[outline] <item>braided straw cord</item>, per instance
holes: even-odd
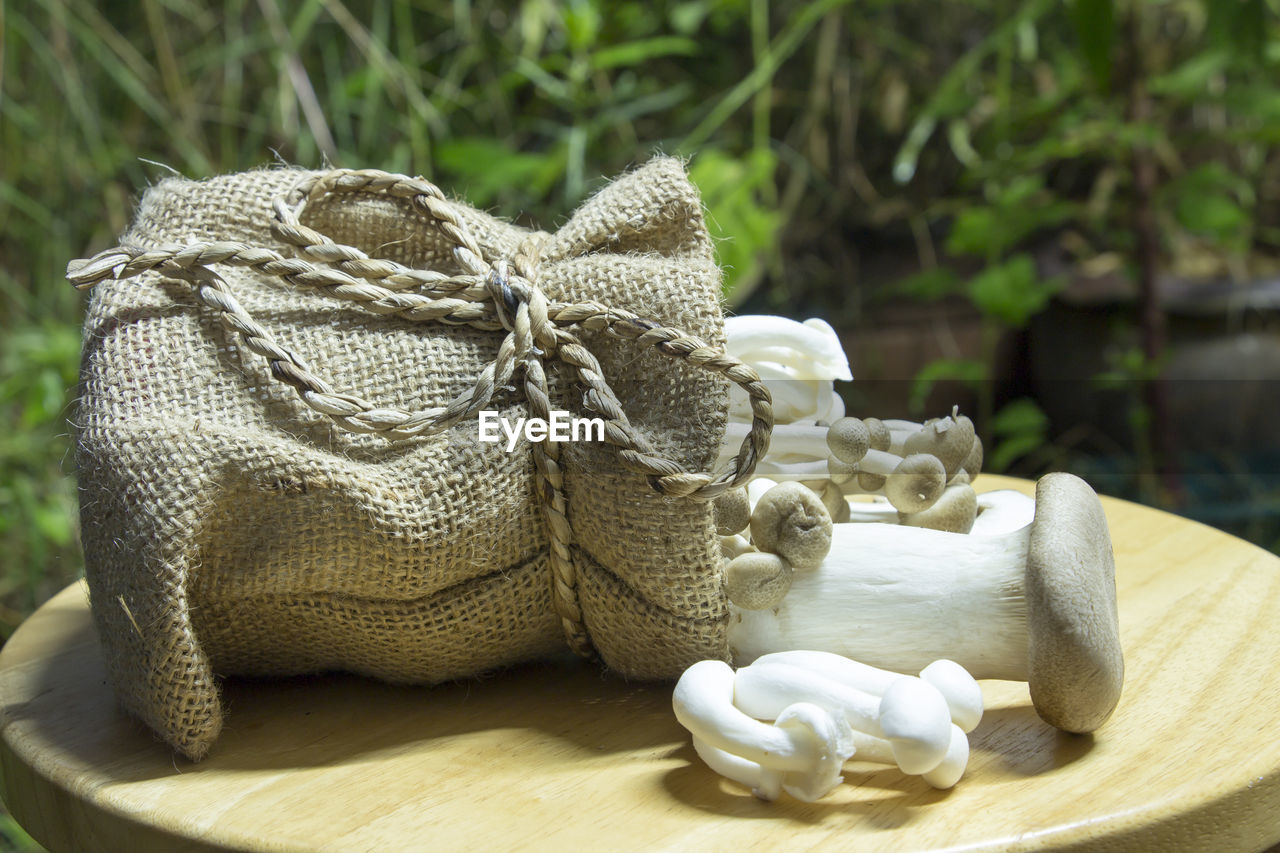
[[[604,419],[604,440],[617,448],[622,467],[647,476],[652,487],[661,494],[707,501],[747,481],[767,449],[773,421],[770,394],[753,368],[693,336],[632,313],[596,303],[550,303],[537,286],[539,236],[530,237],[511,260],[486,261],[476,240],[437,187],[424,180],[372,170],[336,170],[301,180],[286,198],[273,201],[272,234],[293,249],[295,257],[238,242],[213,242],[152,248],[120,246],[68,265],[67,278],[82,290],[104,279],[127,279],[151,270],[191,282],[199,299],[215,311],[222,325],[239,335],[247,349],[267,359],[274,377],[295,389],[303,403],[346,429],[395,439],[438,433],[486,407],[497,389],[509,385],[519,370],[533,415],[550,419],[550,405],[543,359],[554,358],[571,367],[586,390],[587,406]],[[506,333],[493,360],[483,368],[471,389],[440,407],[416,411],[382,407],[355,394],[336,391],[251,316],[212,267],[217,264],[246,268],[292,285],[356,303],[375,313]],[[636,343],[729,379],[747,392],[753,415],[752,425],[731,466],[717,475],[686,471],[678,462],[662,457],[632,425],[595,358],[570,329],[579,327]],[[336,242],[299,222],[305,204],[329,193],[366,193],[403,199],[435,221],[451,243],[460,275],[413,269]],[[590,655],[591,645],[577,600],[575,571],[570,554],[572,539],[556,442],[548,441],[533,445],[540,500],[549,533],[554,602],[571,648]]]

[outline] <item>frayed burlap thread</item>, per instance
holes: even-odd
[[[449,200],[428,182],[372,171],[261,171],[197,182],[169,180],[149,191],[122,246],[70,267],[73,282],[96,285],[86,322],[78,444],[87,575],[111,674],[123,702],[171,744],[194,759],[206,753],[222,725],[214,673],[265,675],[347,669],[399,682],[430,683],[543,656],[565,643],[632,677],[672,677],[696,659],[727,656],[718,549],[706,499],[745,479],[768,441],[769,399],[752,371],[723,354],[717,275],[697,196],[678,162],[663,157],[605,187],[553,235],[526,231]],[[523,444],[515,454],[477,440],[476,412],[546,418],[554,407],[606,419],[606,442]],[[704,475],[724,429],[725,386],[722,376],[747,387],[757,406],[758,425],[730,471]]]

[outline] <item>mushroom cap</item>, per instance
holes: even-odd
[[[937,688],[919,678],[906,676],[891,683],[880,701],[879,723],[884,738],[891,743],[894,757],[903,772],[914,775],[925,773],[937,767],[944,759],[951,743],[951,712],[943,696]]]
[[[981,470],[984,459],[984,448],[980,437],[975,435],[973,444],[967,456],[962,464],[962,469],[968,474],[971,481],[977,477]]]
[[[843,462],[854,464],[860,461],[870,447],[871,441],[870,433],[863,421],[853,417],[844,417],[836,420],[827,430],[826,443],[831,453]]]
[[[740,532],[747,528],[750,522],[751,507],[746,487],[740,487],[727,490],[713,501],[714,516],[718,535],[729,536]]]
[[[965,416],[949,417],[927,421],[920,430],[908,436],[903,445],[903,456],[922,453],[935,455],[943,464],[948,482],[960,471],[973,446],[975,433],[972,421]]]
[[[750,526],[752,543],[762,551],[770,551],[784,558],[796,568],[817,568],[828,554],[831,546],[832,522],[829,512],[819,497],[801,483],[792,481],[779,484],[764,494],[757,503],[752,513]]]
[[[1106,519],[1099,499],[1090,486],[1075,475],[1054,472],[1037,482],[1035,516],[1031,528],[1026,575],[1026,592],[1029,634],[1028,671],[1031,698],[1038,713],[1049,724],[1068,732],[1085,733],[1097,729],[1110,715],[1120,699],[1124,672],[1117,613],[1114,558]]]
[[[885,480],[884,494],[898,511],[909,514],[920,512],[932,506],[942,494],[946,484],[945,469],[937,458],[928,454],[914,454],[905,458]]]
[[[930,664],[920,672],[920,678],[931,684],[941,692],[946,700],[953,724],[963,733],[971,732],[981,720],[984,710],[984,702],[980,686],[970,673],[959,664],[947,659],[940,659]]]
[[[888,427],[880,420],[876,418],[866,418],[862,421],[867,428],[871,448],[883,451],[889,451],[892,443],[891,433]]]
[[[755,551],[740,554],[732,559],[725,568],[725,595],[733,603],[744,610],[761,610],[776,606],[783,600],[792,583],[793,569],[785,559],[773,553]]]
[[[965,534],[969,533],[977,516],[978,499],[975,491],[969,485],[956,483],[945,487],[942,494],[931,507],[916,513],[901,515],[900,523],[908,526],[923,527],[949,532]]]
[[[816,759],[811,767],[804,771],[785,771],[782,776],[782,787],[788,793],[804,802],[814,802],[822,798],[843,781],[841,773],[844,764],[854,753],[852,729],[843,717],[811,703],[797,702],[787,707],[778,715],[775,725],[793,736],[807,741]]]

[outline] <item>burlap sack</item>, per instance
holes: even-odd
[[[68,268],[74,283],[97,283],[86,319],[77,441],[86,573],[110,674],[123,704],[184,755],[199,759],[216,740],[222,721],[216,676],[352,671],[396,682],[432,684],[577,647],[633,678],[671,678],[700,658],[726,659],[726,607],[708,498],[746,473],[696,477],[715,457],[728,408],[724,372],[742,383],[751,376],[688,334],[722,345],[719,278],[698,197],[678,161],[663,157],[606,186],[553,235],[533,233],[444,198],[431,185],[381,173],[259,171],[202,181],[166,180],[148,191],[122,247]],[[610,443],[480,443],[474,402],[488,393],[487,406],[511,420],[553,408],[584,417],[609,412]],[[454,417],[443,432],[421,428]]]

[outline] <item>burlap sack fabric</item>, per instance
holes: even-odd
[[[125,706],[182,753],[198,759],[213,745],[223,721],[215,676],[354,671],[396,682],[433,683],[547,655],[571,644],[633,678],[672,678],[693,661],[728,657],[719,553],[709,504],[702,500],[745,478],[761,441],[720,479],[694,476],[713,461],[724,427],[729,376],[743,383],[751,377],[714,352],[723,339],[718,274],[697,194],[677,160],[659,158],[605,187],[552,235],[531,232],[380,173],[251,172],[203,181],[167,180],[148,190],[122,248],[71,266],[72,281],[96,284],[86,318],[77,439],[83,538],[92,607],[116,690]],[[482,395],[509,420],[555,407],[585,418],[609,411],[611,443],[481,444],[473,405]],[[420,429],[454,417],[443,432]]]

